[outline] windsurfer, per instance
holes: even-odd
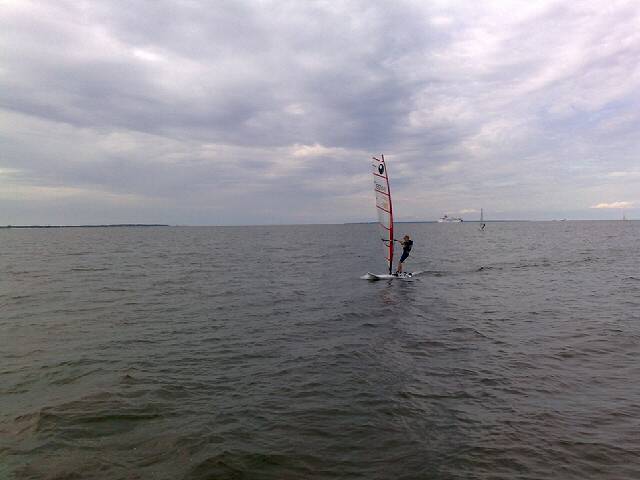
[[[402,272],[404,262],[408,257],[413,245],[413,241],[411,240],[409,235],[405,235],[402,241],[395,240],[401,244],[403,248],[403,252],[397,267],[396,275],[401,274]]]

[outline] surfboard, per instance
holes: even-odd
[[[361,278],[374,281],[379,280],[388,280],[395,279],[404,280],[413,278],[414,274],[412,273],[406,273],[404,272],[397,275],[389,274],[374,274],[369,272]]]
[[[426,272],[418,270],[413,272],[404,272],[400,274],[396,275],[390,274],[376,274],[369,272],[361,277],[362,279],[369,280],[388,280],[395,279],[406,280],[413,279],[417,276]]]

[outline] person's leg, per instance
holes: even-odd
[[[409,255],[405,252],[403,252],[403,253],[398,264],[397,274],[398,273],[402,273],[403,267],[403,263],[406,259],[408,256]]]

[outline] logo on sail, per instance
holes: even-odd
[[[384,165],[381,163],[378,167],[378,172],[382,175],[384,172]]]

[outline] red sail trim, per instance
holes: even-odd
[[[376,176],[386,179],[387,179],[387,177],[383,175],[378,174],[374,172],[373,174]]]
[[[379,222],[378,222],[380,226],[389,231],[390,229],[390,228],[383,224]]]
[[[376,208],[377,208],[387,213],[391,214],[391,211],[385,209],[377,205],[376,204]]]
[[[381,190],[376,190],[376,193],[379,193],[387,196],[391,196],[388,193],[380,191]]]

